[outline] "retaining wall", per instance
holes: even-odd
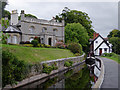
[[[17,85],[10,86],[12,85],[8,85],[3,89],[7,88],[11,89],[9,88],[15,88],[23,86],[36,81],[49,76],[57,73],[61,71],[63,71],[67,69],[68,69],[68,67],[64,67],[64,63],[67,61],[73,61],[74,62],[72,66],[74,66],[78,64],[83,63],[85,58],[84,59],[85,55],[84,53],[83,55],[75,57],[65,58],[54,60],[45,61],[34,65],[35,66],[32,66],[30,70],[29,77],[25,79],[20,82],[19,81]],[[43,68],[43,64],[45,63],[49,65],[50,66],[55,63],[55,61],[58,68],[57,70],[54,70],[49,74],[42,73]]]

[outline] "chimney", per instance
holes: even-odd
[[[12,10],[11,19],[11,25],[16,25],[18,22],[18,15],[17,10]]]
[[[99,33],[94,32],[93,36],[93,40],[94,39],[99,36]]]
[[[25,15],[24,10],[21,10],[21,20],[24,20]]]
[[[94,40],[96,36],[96,32],[94,32],[93,34],[93,38]]]

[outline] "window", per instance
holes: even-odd
[[[107,48],[104,48],[104,52],[107,53]]]
[[[46,32],[44,31],[47,30],[46,26],[45,28],[44,26],[42,29],[42,32]]]
[[[98,41],[95,42],[98,43]]]
[[[12,42],[13,44],[17,44],[17,36],[13,36],[12,38]]]
[[[34,26],[31,26],[29,29],[31,34],[33,34],[35,30]]]

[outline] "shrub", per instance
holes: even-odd
[[[22,46],[29,47],[33,47],[33,45],[31,44],[25,44]]]
[[[37,47],[38,45],[38,40],[33,40],[32,39],[31,44],[33,44],[34,47]]]
[[[59,68],[54,64],[53,64],[50,66],[48,66],[45,62],[43,65],[43,68],[42,72],[45,73],[50,74],[52,70],[55,70]]]
[[[50,48],[52,46],[48,45],[44,45],[45,48]]]
[[[68,44],[67,47],[70,51],[71,49],[71,53],[72,51],[75,55],[75,53],[79,53],[82,54],[82,48],[81,44],[73,42],[73,43]]]
[[[62,42],[58,42],[54,45],[58,48],[65,49],[66,47],[66,45]]]
[[[2,77],[3,87],[8,84],[12,84],[10,85],[17,83],[15,82],[20,81],[23,80],[26,76],[27,78],[28,73],[28,69],[27,68],[28,64],[27,64],[23,61],[20,60],[20,61],[11,53],[7,50],[6,51],[2,51],[2,74],[3,72]]]
[[[65,67],[69,67],[72,66],[73,62],[74,61],[66,61],[64,64]]]
[[[75,56],[80,56],[80,53],[75,53]]]

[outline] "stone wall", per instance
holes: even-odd
[[[84,59],[85,54],[84,54],[81,56],[74,57],[66,58],[58,59],[54,60],[44,61],[40,63],[38,63],[31,67],[31,74],[30,72],[29,76],[37,75],[42,73],[43,65],[44,64],[46,63],[49,67],[50,66],[55,63],[56,63],[56,64],[58,68],[57,70],[60,71],[64,69],[65,67],[64,68],[64,63],[67,61],[73,61],[73,65],[75,65],[82,62],[82,61],[86,59]]]

